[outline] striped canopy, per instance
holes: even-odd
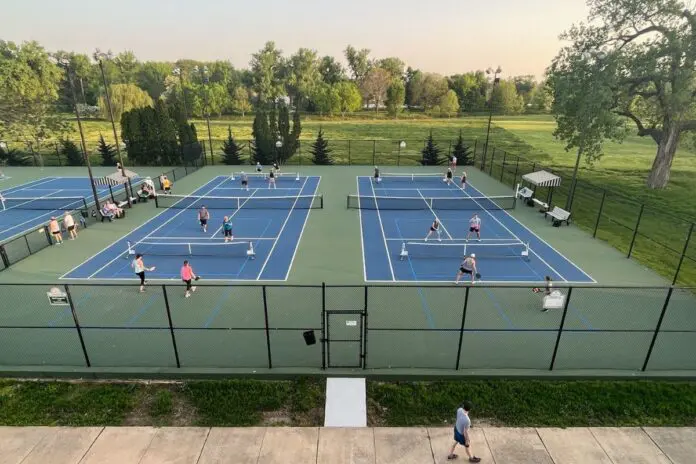
[[[123,177],[122,173],[119,169],[116,173],[96,179],[96,185],[108,186],[106,185],[116,186],[127,182],[129,178],[134,178],[139,176],[137,174],[128,170],[125,170],[126,174],[126,177]]]
[[[523,175],[522,178],[523,180],[528,182],[533,185],[543,187],[555,187],[559,186],[561,182],[561,178],[551,173],[544,170],[539,171]]]

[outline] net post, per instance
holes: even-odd
[[[296,174],[296,176],[295,180],[298,181],[300,180],[300,175],[298,171]]]
[[[367,369],[367,350],[368,328],[368,287],[366,284],[364,287],[364,321],[363,330],[364,334],[363,339],[363,370]]]
[[[469,296],[470,288],[471,287],[467,286],[465,292],[464,307],[463,305],[461,324],[459,334],[459,341],[457,351],[455,370],[459,370],[461,353],[461,347],[463,339],[463,335],[465,328],[466,317],[468,305]]]
[[[678,279],[679,274],[685,257],[688,250],[691,238],[695,227],[695,223],[691,223],[689,230],[686,237],[685,242],[680,258],[679,262],[676,269],[672,283],[672,285],[675,285]]]
[[[69,285],[65,284],[64,287],[68,300],[69,305],[71,310],[71,313],[80,342],[82,350],[86,365],[86,367],[91,367],[91,363],[88,354],[84,340],[80,324],[76,312],[73,300],[71,294]]]
[[[167,314],[169,328],[172,341],[173,348],[176,362],[176,367],[180,369],[180,361],[173,325],[168,297],[165,284],[161,286],[165,305],[165,309]]]
[[[596,220],[595,225],[593,232],[593,238],[596,238],[597,233],[601,218],[606,197],[606,190],[603,190],[602,198]]]
[[[644,210],[645,204],[643,203],[640,208],[639,213],[633,233],[632,239],[631,242],[627,256],[627,258],[630,258],[634,247],[636,238],[638,233],[639,227],[642,217]]]
[[[566,297],[562,317],[559,326],[556,340],[553,352],[551,361],[549,367],[549,371],[552,371],[554,368],[561,337],[563,332],[565,321],[567,315],[568,309],[573,287],[569,287]]]
[[[662,308],[661,313],[656,326],[646,357],[641,370],[642,372],[646,371],[656,340],[661,328],[662,323],[672,295],[674,287],[670,287],[667,294]]]
[[[322,355],[322,370],[326,369],[326,311],[326,286],[325,282],[322,282],[321,291],[321,297],[322,301],[321,306],[321,333]]]
[[[324,207],[323,195],[319,195],[320,201],[320,209],[323,209]]]
[[[272,367],[271,340],[270,342],[269,316],[268,315],[267,292],[267,286],[263,284],[262,289],[262,295],[264,315],[264,324],[267,349],[268,366],[270,370]]]
[[[4,245],[0,245],[0,258],[1,258],[4,265],[4,268],[8,268],[11,264],[7,255]]]
[[[158,197],[160,196],[156,195],[155,196],[154,198],[155,202],[156,208],[159,208]]]

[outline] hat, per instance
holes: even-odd
[[[476,257],[475,253],[472,253],[470,256],[470,257],[475,258]]]

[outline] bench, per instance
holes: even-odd
[[[554,206],[550,211],[546,211],[544,214],[545,217],[549,216],[552,218],[552,222],[554,226],[560,226],[564,221],[568,226],[570,219],[571,213],[556,206]]]
[[[542,212],[547,212],[549,208],[549,205],[546,203],[536,198],[533,198],[532,200],[535,205],[539,207],[539,211]]]

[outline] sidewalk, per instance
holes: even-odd
[[[261,428],[199,428],[101,427],[70,428],[66,427],[0,427],[0,464],[144,464],[281,463],[294,464],[309,463],[354,464],[373,463],[426,464],[447,462],[446,455],[452,440],[452,428],[291,428],[283,427]],[[696,462],[696,428],[575,428],[571,429],[533,428],[472,428],[472,447],[483,463],[510,464],[550,463],[565,464],[605,463],[610,464],[662,463],[687,464]],[[458,462],[466,462],[465,454],[460,447]]]

